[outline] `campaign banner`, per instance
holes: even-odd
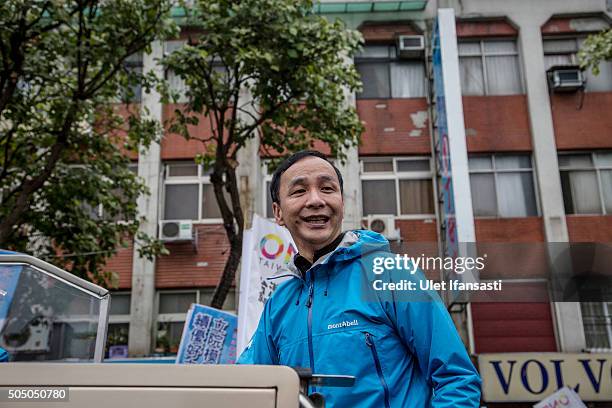
[[[188,312],[176,360],[176,364],[234,364],[236,360],[236,339],[237,319],[234,314],[226,312],[207,306],[196,304],[192,304]]]
[[[19,279],[21,271],[23,267],[22,265],[4,265],[0,267],[0,332],[1,332],[5,324],[12,301]]]
[[[252,228],[244,233],[243,243],[239,301],[237,350],[239,355],[246,346],[256,329],[265,303],[279,284],[289,277],[281,277],[287,270],[287,265],[298,251],[287,229],[255,214],[253,219]],[[274,276],[279,276],[279,278],[269,279]]]

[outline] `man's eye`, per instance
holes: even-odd
[[[332,187],[328,186],[327,187],[323,187],[322,190],[325,191],[332,192],[336,190]]]
[[[290,195],[300,194],[306,191],[303,189],[297,189],[299,190],[294,190]]]

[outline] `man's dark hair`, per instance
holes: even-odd
[[[302,150],[285,159],[274,172],[270,186],[270,191],[273,202],[280,203],[279,191],[280,189],[280,181],[282,174],[294,164],[304,158],[311,156],[321,158],[330,164],[335,171],[339,181],[341,192],[343,194],[343,179],[341,173],[331,161],[327,159],[323,153],[313,150]]]

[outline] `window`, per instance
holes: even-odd
[[[587,348],[592,349],[612,349],[612,302],[580,302],[582,314],[584,330]]]
[[[105,210],[102,204],[93,205],[89,203],[85,202],[82,205],[85,210],[89,213],[90,218],[97,220],[112,220],[116,222],[130,221],[134,218],[127,218],[122,212],[116,212],[113,216],[112,211]],[[112,194],[122,200],[126,199],[125,198],[122,188],[117,187],[112,190]],[[128,170],[136,176],[138,175],[138,163],[131,163],[127,165]],[[83,168],[83,166],[73,166],[76,168]],[[134,201],[133,205],[137,205]]]
[[[188,101],[187,92],[187,86],[182,78],[171,70],[168,70],[166,76],[167,81],[171,92],[178,94],[178,103],[184,103]],[[212,69],[223,82],[227,80],[228,71],[222,63],[219,57],[215,57],[213,60]],[[187,40],[172,40],[165,43],[164,55],[168,55],[178,50],[187,44]]]
[[[158,292],[158,300],[157,331],[155,348],[157,353],[176,353],[180,342],[187,313],[191,304],[194,303],[207,305],[211,301],[214,288],[203,288],[199,289],[170,291],[162,291]],[[235,311],[236,307],[235,298],[235,291],[233,288],[228,294],[223,307],[224,310]]]
[[[168,70],[166,74],[166,78],[170,91],[178,94],[178,103],[183,103],[187,102],[186,89],[186,85],[183,79],[182,79],[176,74],[172,70]],[[186,40],[174,40],[165,42],[164,55],[169,55],[178,50],[186,44]]]
[[[458,43],[461,87],[463,95],[498,95],[521,94],[523,90],[516,40],[481,40],[479,41],[462,41]]]
[[[188,220],[221,219],[221,213],[216,200],[213,187],[210,181],[210,172],[205,172],[202,166],[198,165],[193,162],[174,162],[165,164],[164,197],[164,220]],[[228,201],[229,203],[229,194],[224,192]]]
[[[435,213],[434,204],[433,181],[433,175],[430,164],[430,159],[426,157],[415,157],[411,158],[364,158],[361,162],[362,202],[364,216],[375,214],[391,214],[405,218],[433,218]]]
[[[558,155],[563,196],[566,214],[612,214],[612,152],[599,152],[597,153],[563,154]]]
[[[364,47],[363,51],[355,57],[355,64],[363,83],[363,91],[356,96],[360,99],[393,98],[406,98],[425,97],[426,93],[425,84],[425,74],[424,61],[416,60],[398,59],[396,55],[396,48],[392,45],[370,45]]]
[[[274,216],[272,208],[272,199],[270,191],[270,187],[272,179],[273,174],[273,170],[269,168],[270,161],[262,162],[262,174],[264,174],[263,185],[264,186],[263,197],[264,209],[263,207],[265,217],[270,219],[274,219]]]
[[[129,337],[130,310],[131,296],[130,292],[119,292],[111,294],[111,303],[109,315],[109,320],[107,336],[107,347],[114,346],[127,346]]]
[[[126,71],[129,75],[133,75],[136,77],[130,79],[129,92],[123,92],[120,100],[132,103],[140,103],[142,99],[142,85],[140,81],[143,71],[143,53],[137,53],[129,56],[125,61],[124,66]]]
[[[531,160],[529,155],[479,155],[469,157],[469,169],[473,211],[475,216],[488,217],[515,217],[538,216]]]
[[[547,70],[551,67],[557,65],[578,65],[577,53],[585,38],[567,38],[565,39],[544,39],[543,42],[545,67]],[[608,91],[612,90],[612,61],[602,61],[599,66],[600,72],[598,76],[593,75],[590,69],[585,71],[586,81],[585,89],[591,91]]]

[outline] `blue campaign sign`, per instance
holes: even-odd
[[[236,359],[236,339],[237,319],[236,315],[203,305],[193,304],[188,312],[176,360],[176,364],[234,364]]]
[[[437,131],[436,150],[440,180],[440,190],[441,200],[443,204],[441,211],[444,224],[444,253],[446,256],[455,257],[459,256],[458,241],[456,226],[455,209],[450,147],[449,138],[449,132],[447,120],[447,105],[443,72],[443,66],[440,32],[440,22],[437,18],[435,22],[432,41],[433,45],[433,72],[437,112],[436,119]]]

